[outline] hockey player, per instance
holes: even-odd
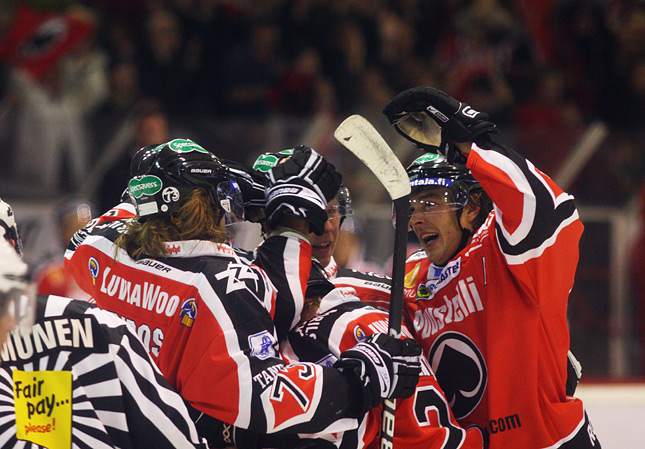
[[[418,87],[400,93],[385,106],[384,113],[403,136],[430,152],[413,162],[408,169],[412,190],[410,224],[424,249],[407,260],[405,284],[406,312],[435,374],[451,405],[454,414],[464,428],[474,424],[486,429],[490,436],[490,448],[596,448],[600,446],[580,400],[566,395],[568,336],[566,316],[568,295],[573,285],[578,256],[578,242],[583,230],[572,196],[564,192],[549,178],[516,152],[493,141],[488,135],[497,129],[486,116],[435,88]],[[493,210],[488,215],[488,197],[493,201]]]
[[[325,223],[323,233],[318,235],[311,232],[308,236],[312,246],[312,256],[321,263],[332,283],[339,287],[351,287],[355,289],[356,293],[362,301],[384,310],[389,310],[389,298],[391,291],[391,279],[386,275],[370,272],[363,272],[347,267],[339,268],[333,256],[338,240],[340,229],[346,216],[353,214],[353,207],[350,193],[347,187],[341,186],[334,198],[328,202],[326,209],[328,219]],[[280,152],[270,152],[260,155],[253,164],[253,169],[264,174],[283,159],[287,158],[293,150],[284,150]]]
[[[0,342],[3,342],[0,365],[0,441],[3,448],[24,447],[75,448],[193,448],[200,445],[196,429],[181,398],[170,386],[155,366],[138,338],[121,319],[88,303],[55,296],[38,295],[34,300],[27,292],[27,266],[6,241],[0,239]]]
[[[253,447],[255,435],[287,429],[294,432],[340,431],[357,426],[357,418],[387,397],[399,397],[411,394],[418,379],[418,357],[409,343],[389,343],[389,337],[367,344],[363,349],[341,357],[335,369],[308,363],[287,366],[278,354],[278,342],[299,321],[311,262],[311,246],[306,237],[310,230],[321,234],[326,220],[325,205],[340,185],[340,176],[332,166],[310,148],[300,148],[284,163],[270,171],[265,212],[273,233],[257,250],[256,265],[245,264],[227,243],[225,224],[241,216],[242,199],[228,169],[214,155],[190,140],[177,139],[153,148],[144,148],[134,157],[129,192],[136,206],[136,220],[132,206],[125,203],[100,217],[75,235],[66,253],[66,265],[81,287],[93,296],[101,307],[114,311],[133,324],[169,383],[196,409],[235,428],[223,427],[221,443],[234,443],[240,447]]]
[[[332,366],[343,352],[378,332],[385,332],[388,328],[388,314],[361,301],[351,287],[335,288],[325,277],[322,266],[319,271],[313,266],[306,294],[305,310],[302,315],[303,321],[289,333],[288,339],[282,346],[283,354],[292,361],[309,361],[324,365]],[[431,371],[427,360],[423,360],[421,377],[412,397],[397,401],[393,447],[400,449],[481,449],[484,444],[482,431],[476,427],[466,430],[459,426],[452,413],[449,404]],[[318,438],[315,442],[327,441],[339,448],[378,448],[382,409],[376,408],[367,413],[358,429],[333,435],[309,435],[308,438]],[[402,338],[413,338],[408,329],[402,325]]]

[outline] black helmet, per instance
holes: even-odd
[[[225,216],[227,225],[243,218],[243,202],[241,192],[236,182],[231,180],[228,168],[213,154],[191,140],[185,139],[176,139],[160,145],[143,147],[133,157],[131,165],[131,179],[128,186],[128,192],[136,207],[140,222],[152,216],[173,214],[178,211],[187,200],[194,189],[198,187],[204,187],[209,193],[214,210],[221,210],[221,215]]]
[[[260,155],[254,162],[252,167],[255,171],[266,174],[275,166],[293,155],[294,149],[287,149],[277,152],[266,152]],[[342,220],[347,216],[353,214],[353,208],[351,196],[349,190],[346,186],[341,185],[335,197],[339,204],[338,207],[338,214]]]
[[[470,171],[465,165],[454,162],[450,163],[442,154],[427,153],[413,161],[407,169],[407,173],[411,182],[412,195],[429,188],[443,187],[452,193],[451,198],[446,198],[446,203],[453,209],[461,209],[467,204],[470,193],[474,190],[481,189],[479,182],[475,180]]]
[[[456,254],[466,246],[473,231],[462,227],[459,221],[464,207],[470,199],[470,194],[475,191],[481,191],[479,202],[480,211],[474,223],[474,229],[479,228],[492,208],[492,203],[479,183],[472,175],[466,165],[454,162],[449,162],[444,155],[432,153],[427,153],[412,162],[407,171],[410,180],[412,197],[410,205],[412,214],[411,218],[419,214],[428,214],[448,210],[454,210],[458,219],[458,224],[461,231],[461,239]],[[428,189],[437,189],[443,187],[442,196],[437,196],[414,198],[417,194]],[[442,198],[443,202],[439,204],[436,198]]]

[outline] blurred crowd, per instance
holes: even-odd
[[[637,0],[550,0],[541,2],[492,0],[73,0],[15,2],[4,0],[0,20],[2,75],[2,131],[4,175],[46,190],[72,191],[80,189],[99,198],[101,189],[86,183],[99,184],[137,145],[164,140],[169,133],[199,134],[196,140],[217,142],[219,151],[249,158],[277,143],[291,146],[307,136],[322,154],[336,151],[329,132],[345,116],[358,112],[381,124],[380,108],[397,92],[414,85],[433,85],[488,113],[502,129],[510,129],[517,144],[552,169],[588,124],[599,119],[617,131],[622,166],[639,172],[642,164],[629,142],[637,142],[645,120],[645,2]],[[50,49],[58,38],[63,47],[53,59]]]
[[[100,213],[117,202],[128,180],[129,157],[141,146],[188,136],[222,157],[249,162],[261,153],[307,143],[339,166],[356,204],[388,203],[385,195],[368,187],[372,181],[333,139],[333,130],[348,114],[360,113],[374,124],[407,164],[417,155],[389,127],[380,110],[396,93],[417,85],[435,86],[489,114],[502,130],[500,138],[513,144],[546,173],[553,174],[593,124],[602,123],[609,131],[583,173],[567,187],[579,200],[610,205],[623,204],[639,194],[645,171],[643,145],[645,134],[645,0],[219,0],[0,0],[0,197],[59,199],[64,195],[76,195],[91,201]]]

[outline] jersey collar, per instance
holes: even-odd
[[[184,258],[188,257],[211,256],[229,256],[237,257],[233,249],[230,245],[223,243],[217,243],[209,241],[197,240],[188,240],[186,241],[182,241],[166,242],[164,243],[168,257],[179,257]]]
[[[330,261],[326,267],[324,268],[327,275],[328,279],[334,279],[337,275],[338,271],[338,267],[336,262],[333,256],[331,256]]]

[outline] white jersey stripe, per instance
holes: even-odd
[[[514,245],[526,238],[532,227],[535,219],[536,209],[536,199],[534,194],[526,177],[519,167],[509,158],[495,151],[481,149],[475,143],[473,146],[481,157],[488,163],[498,168],[509,176],[519,193],[523,194],[523,206],[522,219],[516,229],[511,233],[504,227],[502,212],[495,205],[496,215],[502,226],[500,226],[505,239]]]
[[[153,379],[155,375],[155,366],[149,363],[134,350],[130,344],[129,338],[124,338],[121,343],[121,347],[126,349],[129,355],[131,366],[135,369],[134,374],[145,379]],[[182,405],[184,404],[179,395],[176,394],[171,390],[160,388],[155,389],[163,402],[169,406],[176,409],[186,421],[192,420]],[[116,351],[120,347],[113,345],[115,350],[110,352],[114,352],[116,357]],[[191,438],[197,439],[196,432],[191,434]],[[130,365],[125,364],[125,367],[130,371]],[[136,386],[140,385],[137,381]],[[117,369],[120,367],[117,363]]]
[[[547,239],[538,247],[517,255],[511,255],[503,253],[505,259],[509,265],[520,265],[532,259],[538,258],[543,254],[545,250],[554,245],[561,231],[565,228],[579,219],[577,209],[573,214],[560,224],[552,236]]]
[[[185,435],[181,433],[167,415],[141,391],[140,385],[130,367],[120,358],[116,358],[115,363],[119,376],[124,387],[132,396],[141,409],[146,411],[146,416],[164,435],[176,448],[185,447],[192,447],[191,443],[187,440]]]
[[[250,412],[250,406],[252,398],[252,382],[251,369],[249,360],[240,348],[234,326],[220,299],[208,281],[203,275],[200,275],[199,281],[196,286],[202,299],[222,329],[226,344],[230,349],[229,353],[236,364],[239,383],[239,387],[238,416],[234,425],[238,427],[245,428],[249,427],[251,417]]]

